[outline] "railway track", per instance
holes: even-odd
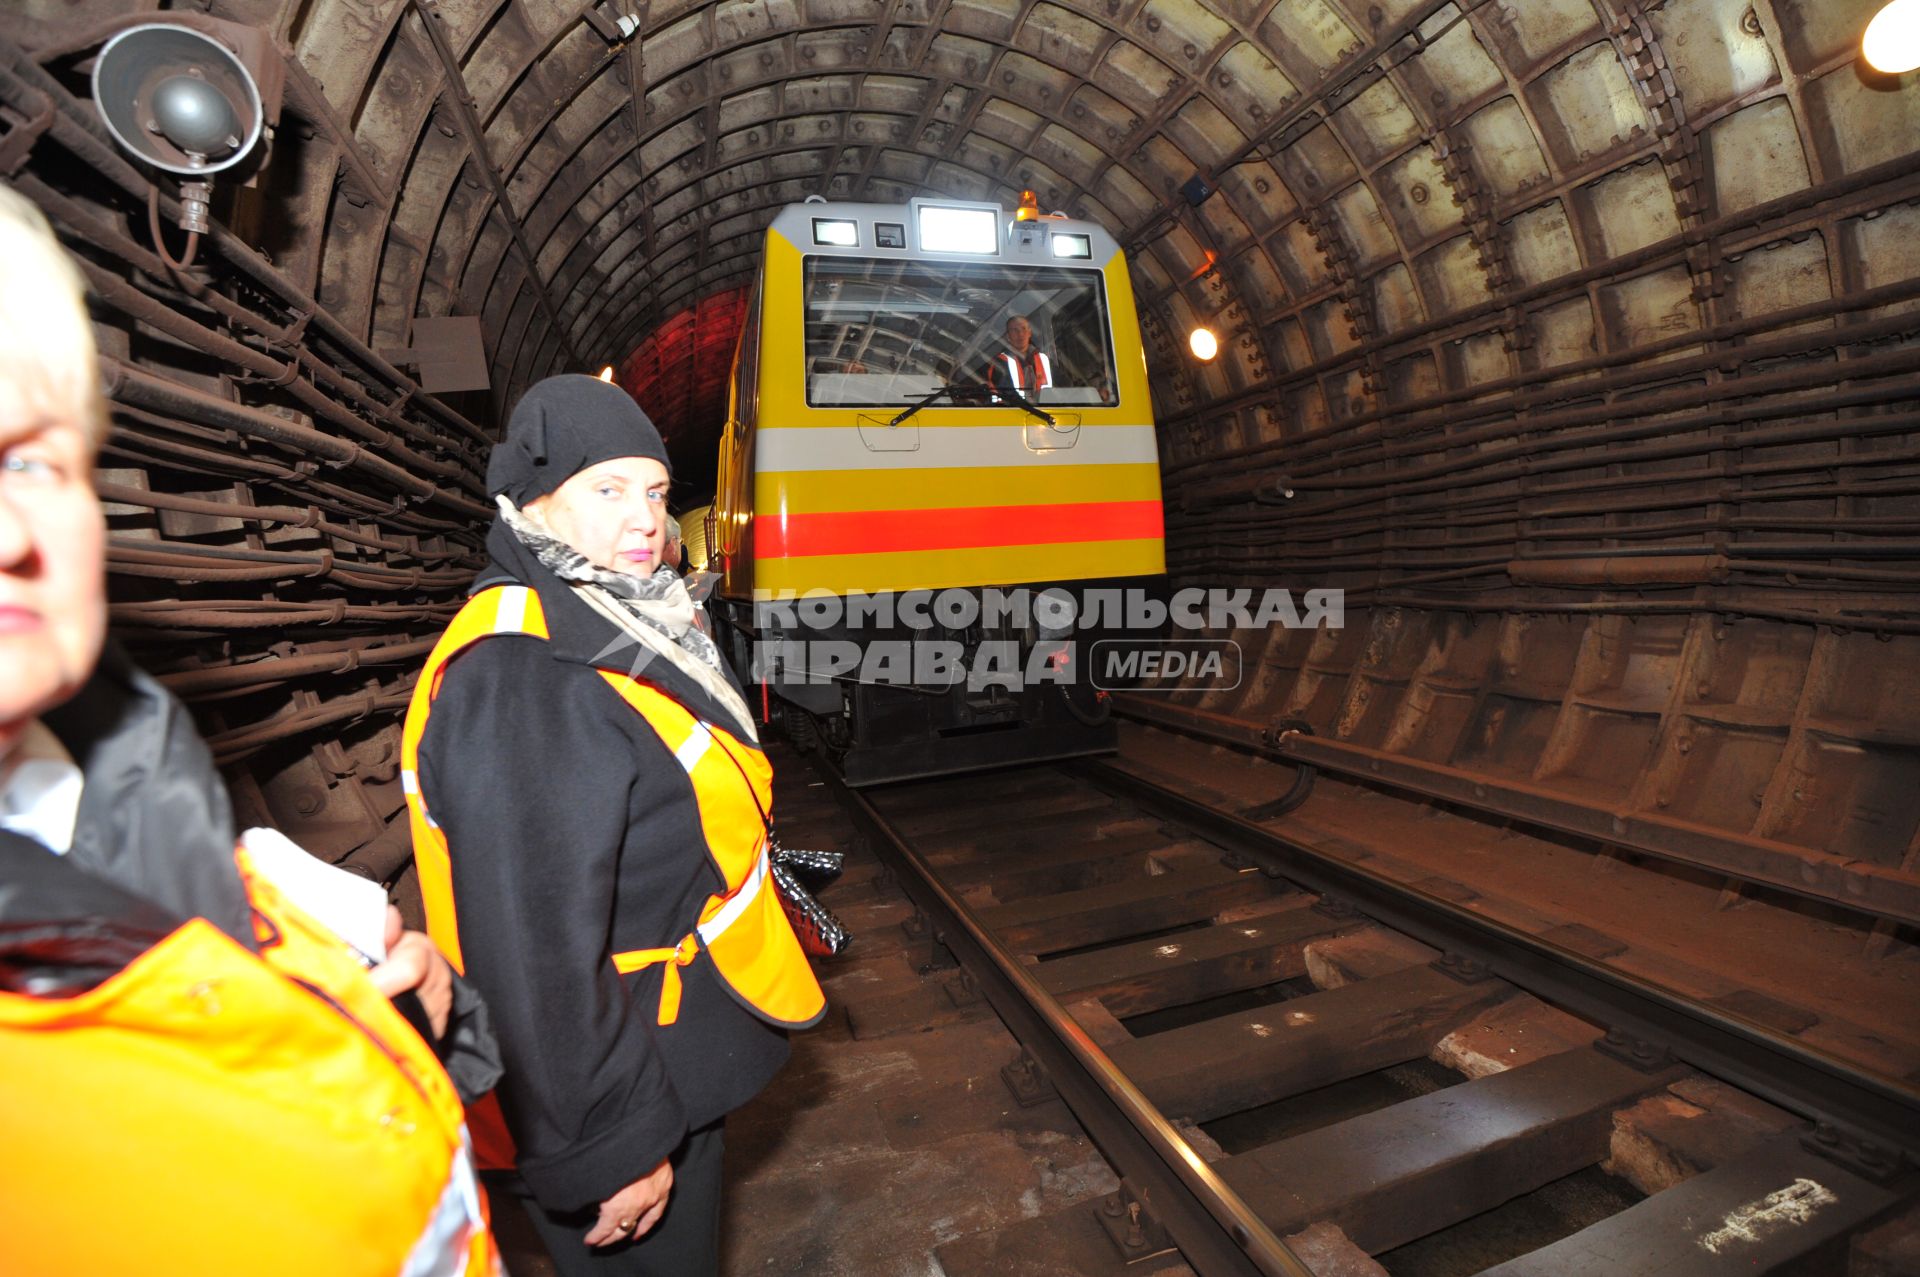
[[[1614,960],[1626,946],[1596,926],[1515,926],[1455,883],[1382,869],[1363,845],[1295,836],[1275,803],[1230,803],[1122,759],[854,792],[826,777],[859,839],[914,907],[905,928],[921,959],[922,981],[849,1008],[853,1037],[943,1033],[998,1016],[1020,1045],[1000,1078],[1017,1107],[1066,1106],[1120,1178],[1119,1191],[944,1242],[935,1253],[944,1276],[1194,1272],[1202,1274],[1497,1273],[1502,1277],[1777,1272],[1876,1275],[1915,1271],[1920,1089],[1750,1014],[1755,1004],[1703,999]],[[917,1095],[889,1120],[932,1123],[975,1098],[971,1079],[947,1095]]]

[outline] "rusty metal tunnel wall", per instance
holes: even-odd
[[[247,811],[386,878],[403,862],[396,724],[416,669],[479,562],[484,446],[505,405],[538,376],[620,363],[684,456],[710,451],[725,395],[715,364],[771,210],[800,198],[1017,197],[1103,221],[1132,252],[1167,473],[1169,563],[1177,583],[1346,590],[1344,630],[1247,629],[1242,683],[1177,701],[1238,732],[1300,717],[1346,762],[1443,799],[1477,800],[1685,859],[1702,844],[1733,860],[1801,846],[1880,873],[1912,873],[1920,840],[1920,513],[1915,394],[1920,378],[1920,88],[1859,65],[1862,0],[1381,0],[641,0],[592,6],[536,0],[218,0],[187,8],[271,30],[288,63],[288,92],[271,159],[255,187],[223,190],[196,268],[175,273],[152,252],[146,177],[114,151],[85,97],[90,28],[143,6],[32,0],[0,44],[0,170],[46,209],[94,287],[115,429],[101,464],[117,630],[199,713]],[[438,400],[392,362],[420,316],[480,316],[493,390]],[[1183,338],[1200,321],[1221,332],[1222,357],[1195,365]],[[662,354],[677,324],[709,358]],[[1214,190],[1196,206],[1180,190],[1197,175]]]

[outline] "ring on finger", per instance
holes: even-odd
[[[635,1227],[636,1221],[629,1219],[623,1219],[616,1222],[617,1231],[622,1232],[629,1232]]]

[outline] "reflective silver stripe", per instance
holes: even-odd
[[[482,1220],[478,1187],[470,1156],[465,1126],[462,1126],[462,1147],[454,1151],[447,1182],[433,1211],[400,1271],[399,1277],[457,1277],[466,1271],[474,1238],[481,1230]]]
[[[770,864],[764,843],[754,868],[746,881],[713,918],[698,925],[697,931],[703,945],[709,945],[744,913],[762,889],[770,870]]]
[[[1010,353],[1002,352],[999,357],[1001,361],[1007,368],[1012,388],[1016,390],[1024,389],[1020,362]]]
[[[438,823],[433,818],[428,810],[416,771],[402,768],[400,775],[403,793],[416,799],[420,813],[430,827],[438,829]]]
[[[676,752],[676,758],[685,770],[691,775],[700,760],[704,756],[711,744],[711,733],[705,724],[696,720],[691,733]]]
[[[521,586],[504,586],[493,628],[495,633],[521,632],[528,604],[529,587]]]

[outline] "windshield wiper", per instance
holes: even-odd
[[[955,392],[970,389],[966,384],[944,384],[934,388],[898,414],[886,424],[889,429],[896,427],[940,397],[953,395]]]
[[[959,394],[1003,396],[1050,427],[1056,426],[1055,418],[1036,406],[1016,391],[1008,387],[993,386],[985,382],[963,382],[945,384],[934,388],[887,422],[888,428],[896,427],[943,396],[954,397],[957,404]]]
[[[1029,401],[1016,390],[1009,387],[996,387],[992,388],[994,393],[1008,398],[1028,413],[1036,417],[1050,427],[1056,426],[1055,418]]]

